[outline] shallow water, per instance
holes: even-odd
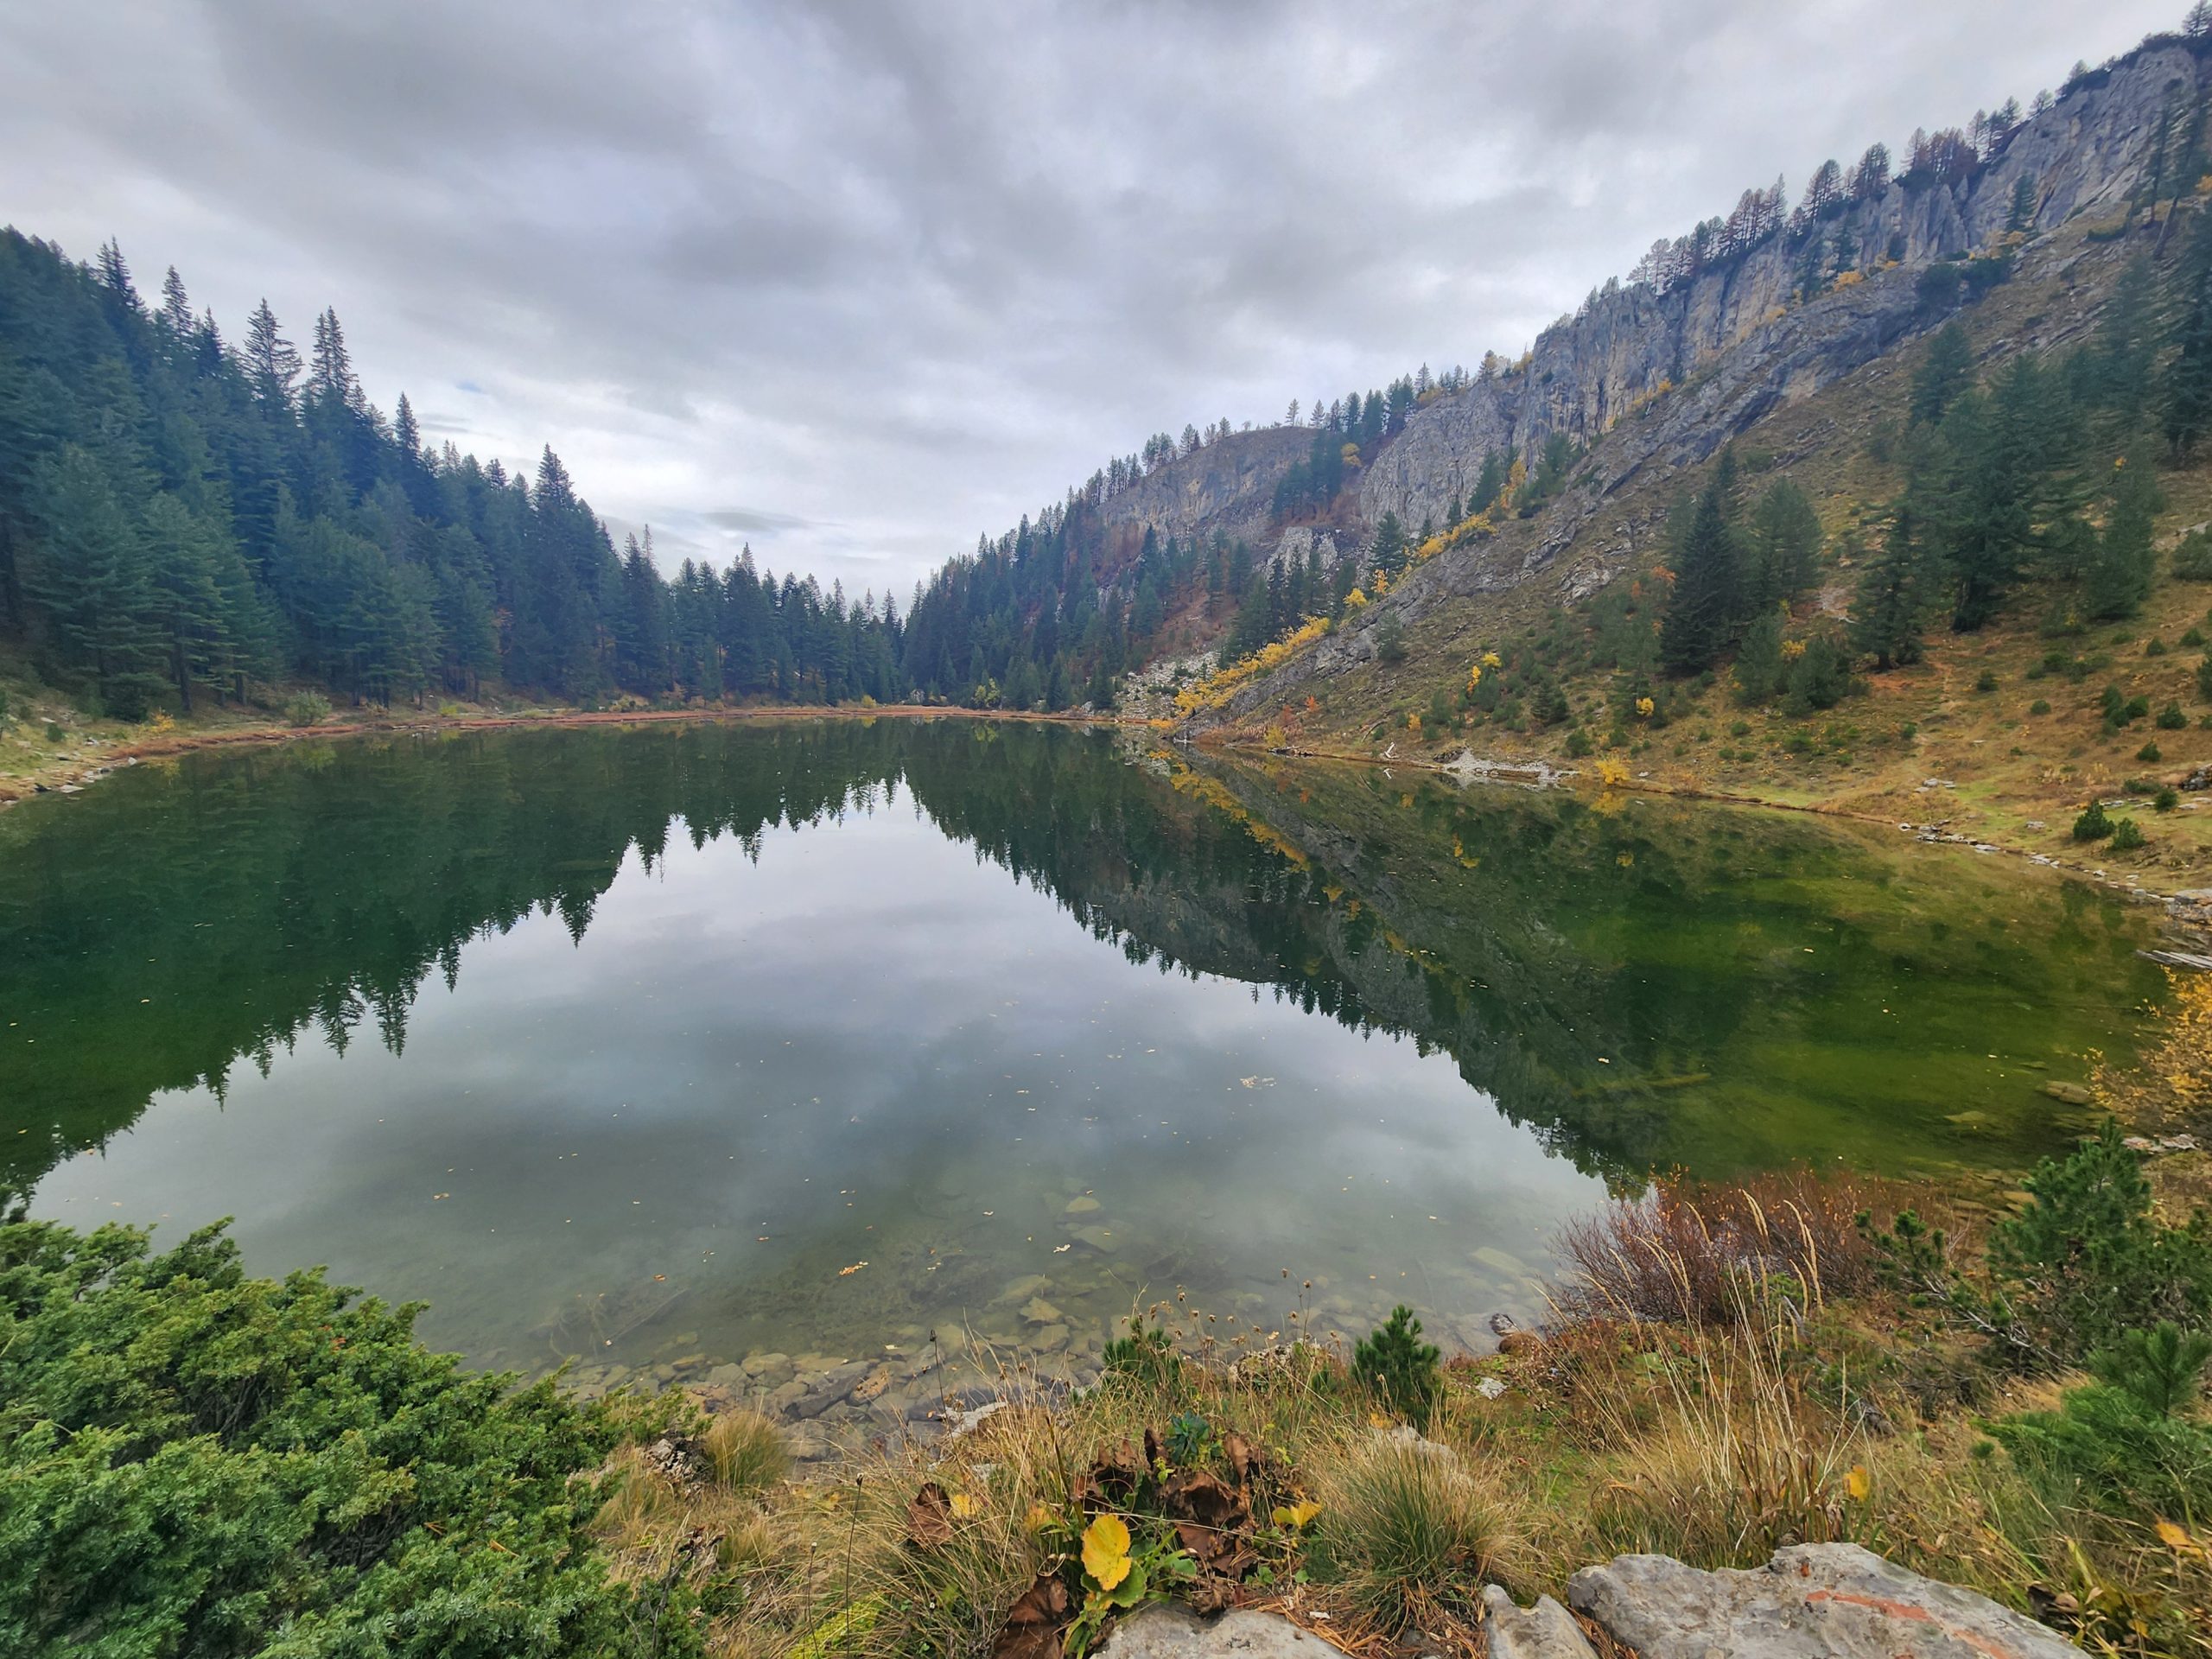
[[[2075,883],[1815,821],[1638,798],[1596,802],[1349,769],[1198,764],[1099,732],[884,720],[512,732],[194,755],[0,818],[0,1174],[42,1217],[196,1226],[227,1215],[256,1270],[316,1262],[382,1296],[429,1300],[422,1333],[476,1360],[532,1369],[779,1352],[835,1359],[973,1334],[1053,1354],[1093,1351],[1116,1316],[1180,1288],[1232,1330],[1359,1329],[1402,1299],[1454,1346],[1478,1344],[1492,1312],[1533,1317],[1556,1224],[1657,1166],[1719,1174],[1805,1158],[1892,1173],[2020,1166],[2073,1127],[2040,1089],[2097,1046],[2124,1053],[2156,971],[2136,960],[2143,915]]]

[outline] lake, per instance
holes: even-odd
[[[187,755],[0,817],[0,1192],[72,1224],[157,1224],[162,1236],[228,1217],[254,1270],[315,1264],[387,1299],[426,1300],[425,1338],[475,1361],[537,1371],[572,1360],[593,1386],[652,1367],[787,1353],[806,1365],[976,1337],[1065,1366],[1096,1351],[1115,1319],[1181,1290],[1228,1332],[1363,1329],[1402,1300],[1450,1347],[1485,1345],[1491,1313],[1535,1319],[1560,1222],[1670,1166],[1714,1177],[1800,1160],[1900,1175],[2015,1171],[2082,1126],[2042,1085],[2084,1077],[2091,1049],[2126,1056],[2158,971],[2137,958],[2151,913],[2053,874],[1861,825],[1649,798],[1464,786],[1429,773],[1198,757],[1114,731],[944,720],[824,718],[365,738]]]

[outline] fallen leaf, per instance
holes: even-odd
[[[1065,1587],[1058,1578],[1047,1573],[1040,1575],[1009,1611],[994,1650],[994,1659],[1063,1659],[1059,1630],[1069,1611],[1069,1598]]]
[[[869,1263],[866,1261],[861,1261],[840,1269],[838,1276],[842,1277],[849,1276],[866,1268]]]
[[[1854,1465],[1847,1474],[1846,1485],[1848,1497],[1854,1501],[1865,1501],[1871,1493],[1871,1475],[1864,1465]]]
[[[952,1538],[951,1510],[945,1491],[938,1483],[931,1481],[924,1483],[908,1505],[906,1529],[908,1540],[921,1548],[933,1548],[949,1543]]]

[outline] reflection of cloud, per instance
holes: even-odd
[[[900,586],[1166,428],[1277,416],[1287,402],[1378,385],[1400,371],[1516,351],[1596,283],[1779,170],[1798,184],[1821,159],[1968,116],[2170,22],[2175,0],[1841,1],[1775,9],[1738,0],[1484,0],[1480,5],[1173,4],[1145,0],[679,6],[433,7],[427,0],[226,0],[219,5],[139,7],[119,31],[99,6],[0,8],[0,196],[17,224],[82,256],[115,235],[149,292],[171,261],[233,336],[264,294],[298,340],[326,304],[339,311],[373,397],[388,408],[402,388],[467,408],[437,429],[524,470],[550,441],[594,505],[635,523],[688,523],[697,543],[772,535],[780,563]]]
[[[720,529],[732,532],[760,533],[811,528],[818,522],[799,515],[760,509],[736,507],[708,511],[696,515],[700,519]]]

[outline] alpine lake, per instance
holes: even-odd
[[[1669,1167],[1713,1178],[1797,1162],[2003,1188],[2086,1123],[2044,1085],[2085,1077],[2094,1052],[2127,1058],[2160,972],[2139,958],[2152,913],[2017,860],[1919,844],[1889,829],[1640,796],[1465,785],[1435,774],[1193,754],[1115,730],[940,719],[827,717],[365,737],[188,754],[0,815],[0,1203],[76,1225],[154,1224],[157,1242],[227,1217],[254,1272],[326,1264],[334,1280],[426,1306],[419,1333],[474,1363],[567,1375],[586,1391],[656,1376],[771,1389],[809,1371],[970,1346],[1077,1376],[1132,1310],[1183,1294],[1217,1341],[1363,1330],[1405,1300],[1447,1349],[1487,1347],[1492,1314],[1537,1321],[1560,1224]]]

